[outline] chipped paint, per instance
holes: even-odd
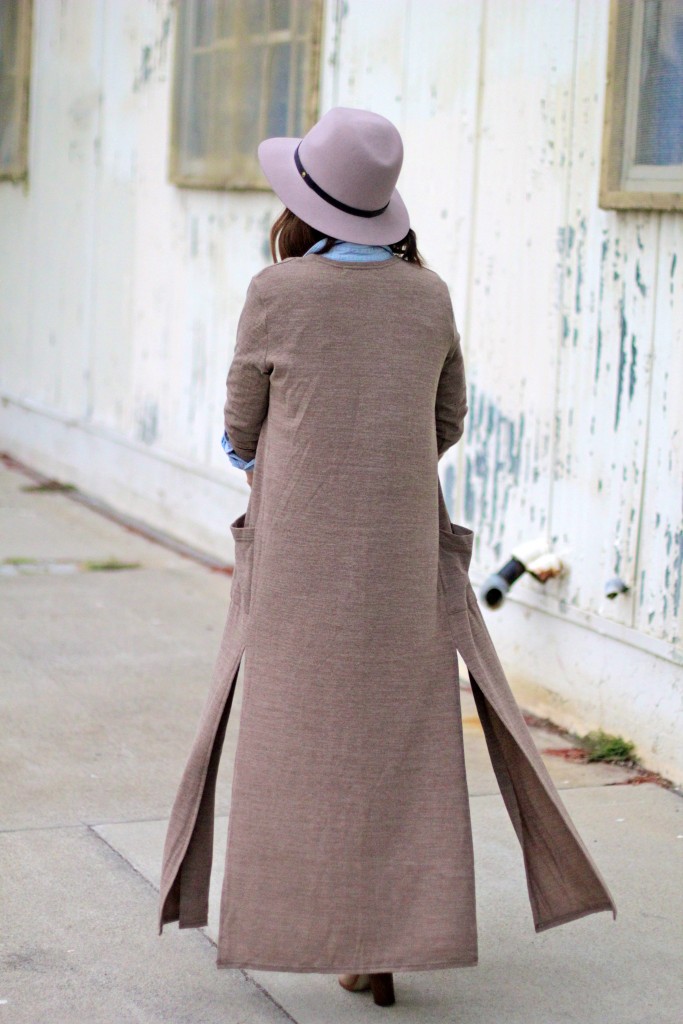
[[[557,249],[560,254],[565,257],[569,256],[574,244],[575,234],[575,228],[571,225],[568,225],[559,227],[557,238]]]
[[[647,288],[642,280],[641,271],[640,261],[637,261],[636,266],[636,270],[635,277],[637,286],[642,296],[645,297],[647,296]]]
[[[563,342],[569,337],[570,332],[569,319],[565,313],[562,318],[563,330]]]
[[[618,369],[616,379],[616,400],[614,404],[614,430],[618,429],[618,423],[622,414],[622,394],[624,390],[624,377],[627,363],[626,344],[626,338],[629,328],[626,320],[625,303],[624,293],[618,309],[618,321],[620,321],[620,334],[618,334]]]
[[[670,273],[670,294],[674,295],[673,294],[673,283],[675,275],[677,262],[677,255],[678,254],[674,253],[671,258]]]
[[[609,238],[603,237],[601,248],[599,275],[599,291],[598,312],[596,334],[596,352],[594,372],[594,383],[597,384],[600,373],[600,365],[602,350],[602,314],[605,286],[605,280],[606,266],[609,249]]]
[[[136,419],[136,435],[137,439],[146,444],[151,445],[156,441],[158,434],[158,419],[159,411],[157,401],[153,399],[148,399],[142,405],[138,412]]]
[[[671,591],[673,605],[672,614],[678,615],[681,609],[681,597],[683,585],[683,528],[674,531],[669,527],[665,532],[667,557],[671,557],[673,550],[673,559],[666,567],[664,576],[663,599],[666,603],[667,597],[667,591]]]
[[[597,383],[600,370],[600,364],[602,349],[602,328],[599,320],[596,335],[596,353],[594,375],[594,382]]]
[[[679,530],[676,535],[677,551],[673,566],[674,585],[673,596],[673,602],[674,606],[673,611],[675,615],[679,615],[681,608],[681,596],[683,588],[683,530]]]
[[[580,314],[582,309],[581,302],[581,293],[583,282],[584,250],[585,248],[586,222],[585,218],[581,218],[579,226],[580,228],[580,234],[577,246],[576,267],[575,309],[576,314]]]
[[[140,91],[141,87],[148,83],[159,69],[165,67],[168,55],[168,43],[171,27],[171,17],[167,14],[162,20],[158,36],[152,42],[141,47],[138,69],[134,78],[132,87],[134,92]]]
[[[519,485],[520,477],[522,445],[525,431],[525,413],[521,410],[516,419],[505,414],[492,399],[478,388],[476,382],[471,382],[469,387],[470,399],[470,411],[468,415],[467,452],[465,467],[464,496],[465,510],[468,521],[477,523],[490,539],[503,532],[505,527],[505,513],[508,507],[510,492]]]

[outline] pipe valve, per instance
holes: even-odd
[[[542,583],[561,574],[565,566],[560,557],[549,549],[546,538],[541,536],[533,540],[521,543],[512,550],[510,560],[498,571],[490,575],[483,584],[480,593],[481,599],[491,608],[499,608],[513,583],[527,571]]]

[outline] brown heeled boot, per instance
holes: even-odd
[[[374,1002],[381,1006],[389,1006],[395,1004],[395,996],[393,982],[393,973],[379,972],[368,974],[354,974],[342,975],[338,977],[340,985],[349,991],[372,991]]]
[[[393,979],[393,974],[390,972],[382,972],[380,973],[370,973],[370,986],[375,1004],[382,1006],[389,1006],[395,1004],[395,997]]]

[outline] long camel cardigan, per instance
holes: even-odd
[[[218,967],[325,973],[416,970],[475,965],[478,959],[473,845],[462,736],[457,651],[465,663],[502,796],[522,849],[532,917],[537,932],[598,911],[617,912],[612,896],[554,786],[511,691],[468,577],[475,533],[450,519],[437,472],[438,458],[461,438],[468,406],[463,357],[447,286],[437,274],[399,259],[352,264],[309,253],[257,273],[250,284],[227,380],[225,427],[240,459],[256,459],[247,510],[229,525],[235,542],[235,567],[226,621],[206,702],[171,811],[163,857],[158,923],[190,928],[207,924],[217,770],[240,665],[244,659],[242,707],[234,768],[217,952]]]

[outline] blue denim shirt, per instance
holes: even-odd
[[[327,253],[322,255],[336,260],[347,261],[370,262],[393,258],[394,254],[389,246],[369,245],[340,241]],[[255,458],[248,461],[241,459],[234,450],[225,429],[220,443],[227,454],[232,465],[239,469],[248,470],[253,469]],[[328,239],[323,239],[311,246],[305,255],[319,252],[324,246]]]

